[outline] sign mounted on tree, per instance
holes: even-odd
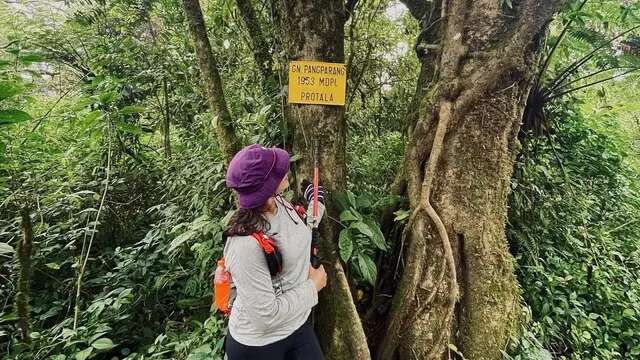
[[[292,61],[289,65],[288,103],[331,105],[337,105],[341,106],[345,105],[346,83],[346,69],[345,64],[339,63],[331,63],[315,61]]]

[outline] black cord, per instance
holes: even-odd
[[[295,210],[289,203],[284,200],[280,194],[279,194],[277,195],[276,196],[276,201],[278,201],[285,209],[285,211],[289,217],[294,223],[294,224],[298,225],[298,223],[292,215],[291,217],[291,214],[289,210],[291,210],[295,211]]]

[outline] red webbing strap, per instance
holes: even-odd
[[[260,232],[255,232],[257,233],[253,233],[250,235],[254,238],[267,254],[270,254],[274,252],[274,246],[275,244],[271,238]]]

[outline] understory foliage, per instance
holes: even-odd
[[[610,135],[590,128],[583,114],[574,106],[558,108],[552,115],[556,121],[548,137],[533,138],[528,141],[515,169],[509,205],[508,235],[512,252],[518,261],[518,277],[523,290],[523,299],[530,309],[531,327],[519,346],[526,351],[516,359],[550,358],[569,359],[630,359],[640,356],[640,280],[637,275],[640,270],[640,189],[637,174],[625,159],[627,154]],[[598,120],[607,121],[611,127],[616,127],[616,120],[606,116]]]
[[[224,165],[213,131],[216,121],[209,108],[179,0],[74,0],[57,10],[35,1],[28,10],[0,1],[0,295],[0,359],[220,359],[225,319],[211,311],[210,273],[223,250],[222,232],[234,206],[234,198],[224,185]],[[521,286],[524,309],[523,331],[504,357],[516,359],[631,359],[640,356],[640,204],[637,153],[640,130],[637,123],[637,77],[616,85],[613,97],[628,99],[610,114],[604,88],[547,105],[548,134],[527,137],[516,164],[509,203],[508,235]],[[389,196],[389,187],[397,174],[407,138],[407,119],[420,65],[413,50],[419,24],[396,1],[359,1],[345,29],[349,82],[346,107],[348,192],[334,196],[341,213],[333,220],[342,224],[338,249],[359,310],[364,317],[380,290],[380,262],[397,245],[382,236],[379,225],[382,209],[399,199]],[[281,104],[286,90],[281,73],[286,67],[268,2],[252,2],[271,48],[276,93],[266,93],[257,78],[251,41],[233,0],[212,0],[201,2],[228,103],[241,142],[271,144],[288,138]],[[610,2],[601,9],[592,4],[570,13],[578,18],[549,68],[554,74],[590,48],[589,36],[599,42],[637,18],[639,4]],[[17,250],[23,235],[21,211],[29,212],[34,236],[27,304],[30,343],[21,337],[17,295],[20,266]],[[617,63],[606,53],[584,67],[594,71]],[[403,209],[396,212],[395,232],[399,234],[409,214]],[[627,20],[613,21],[612,9],[618,9]],[[548,44],[559,38],[554,30]]]

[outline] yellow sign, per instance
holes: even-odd
[[[338,63],[331,63],[315,61],[291,61],[289,67],[289,75],[288,98],[288,103],[310,104],[333,105],[345,105],[346,81],[346,68],[344,64]]]

